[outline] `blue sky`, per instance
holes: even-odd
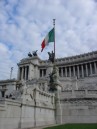
[[[53,47],[53,44],[49,45],[41,54],[41,43],[43,39],[44,39],[46,35],[53,26],[53,22],[52,19],[55,18],[56,20],[56,56],[57,58],[61,57],[65,57],[79,54],[97,50],[97,5],[96,0],[0,0],[0,69],[0,79],[6,79],[10,77],[10,71],[11,67],[14,67],[13,72],[13,78],[16,78],[17,74],[17,63],[23,58],[27,57],[27,55],[29,51],[31,52],[35,50],[38,50],[38,54],[41,59],[47,59],[48,57],[47,51],[52,51]]]

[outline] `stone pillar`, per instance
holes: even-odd
[[[97,69],[96,62],[94,62],[94,66],[95,74],[97,74]]]
[[[31,80],[31,65],[28,66],[29,71],[28,76],[28,80]]]
[[[57,97],[56,102],[56,108],[57,106],[56,110],[56,114],[55,112],[56,116],[56,123],[58,124],[62,124],[63,122],[62,116],[63,112],[62,109],[63,111],[62,106],[60,99],[60,91],[57,91],[56,94],[56,99]]]
[[[26,77],[28,77],[25,79],[29,80],[29,66],[28,65],[26,69],[27,71]]]
[[[22,69],[21,80],[23,80],[24,68],[23,66]]]
[[[73,75],[76,76],[75,73],[75,66],[73,66]]]
[[[69,66],[69,75],[71,78],[71,66]]]
[[[27,77],[27,67],[25,65],[25,81]]]
[[[35,73],[35,78],[39,79],[39,71],[38,66],[36,66]],[[47,69],[46,71],[46,75],[45,76],[47,75]]]
[[[92,74],[92,64],[90,62],[90,74]]]
[[[79,66],[77,66],[77,70],[78,78],[80,77],[79,72]]]
[[[86,76],[88,76],[88,69],[87,64],[85,65],[86,69]]]
[[[63,77],[63,67],[61,67],[61,77]]]
[[[65,75],[67,78],[67,67],[65,67]]]
[[[20,68],[19,66],[18,68],[18,72],[17,79],[20,80],[21,76],[20,78],[21,74],[20,71],[21,73]]]
[[[83,64],[81,65],[82,77],[84,77],[84,75]]]

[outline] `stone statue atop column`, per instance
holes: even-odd
[[[50,60],[53,64],[54,62],[55,55],[53,51],[51,52],[52,53],[48,52],[49,58],[49,62]]]

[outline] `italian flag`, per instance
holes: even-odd
[[[40,51],[42,52],[46,45],[47,46],[50,42],[54,42],[54,27],[47,35],[43,41],[41,45],[42,50]]]

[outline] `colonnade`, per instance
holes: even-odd
[[[97,74],[97,62],[87,62],[89,63],[80,64],[69,66],[60,66],[59,69],[59,76],[62,77],[70,77],[77,76],[78,78],[82,77],[82,78],[93,74]]]
[[[22,66],[24,67],[19,67],[19,79],[22,80],[23,79],[24,80],[28,80],[29,72],[29,66]]]

